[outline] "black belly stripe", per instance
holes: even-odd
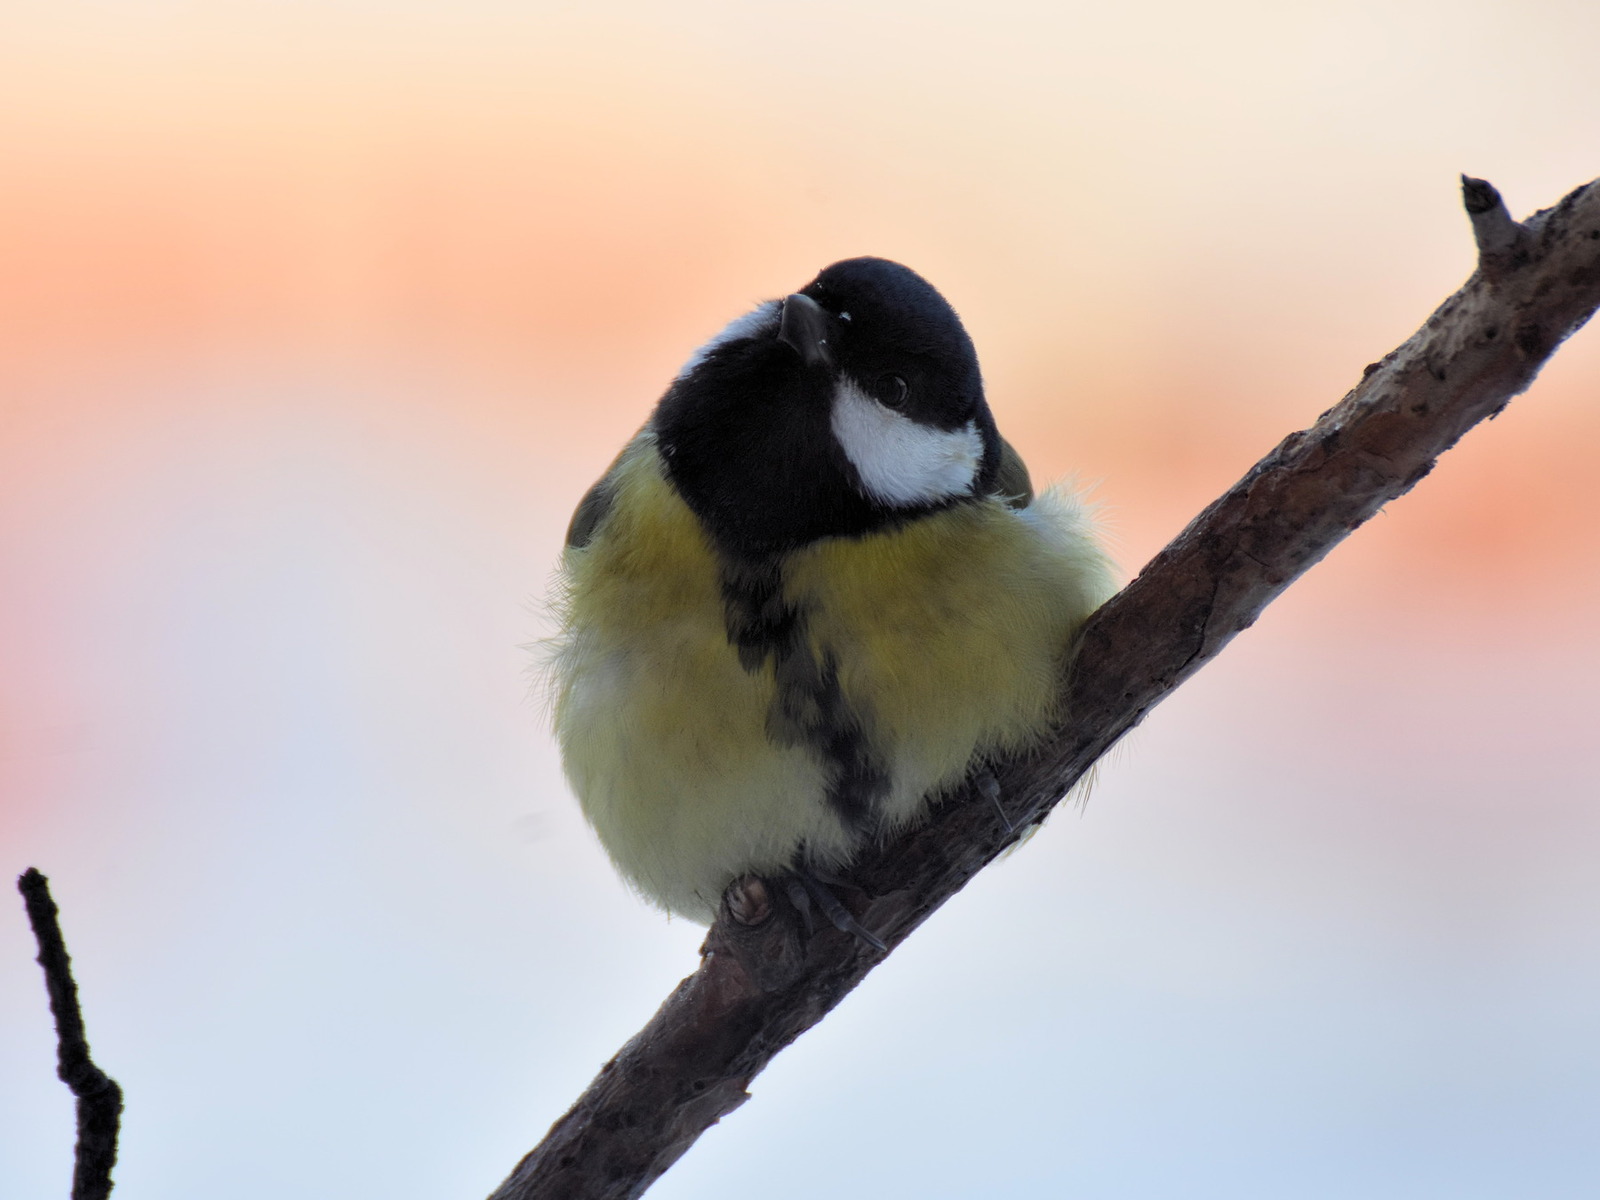
[[[836,662],[831,652],[823,651],[820,663],[806,643],[804,611],[784,599],[780,565],[770,560],[725,565],[723,591],[729,640],[746,671],[761,671],[770,657],[773,663],[776,694],[767,715],[767,733],[777,745],[809,747],[828,771],[827,801],[849,828],[860,831],[870,828],[889,789],[888,772],[873,747],[864,715],[848,703],[840,687]]]
[[[874,752],[863,719],[846,700],[839,685],[837,667],[832,655],[825,653],[820,664],[803,645],[777,657],[775,674],[777,693],[767,721],[769,736],[780,743],[809,745],[829,770],[827,800],[849,827],[860,830],[870,826],[889,787],[888,774]]]
[[[730,643],[737,652],[741,665],[750,673],[759,670],[769,657],[781,659],[791,654],[801,642],[800,631],[801,615],[798,609],[787,603],[782,593],[781,571],[775,560],[724,562],[722,570],[722,585],[725,621]]]

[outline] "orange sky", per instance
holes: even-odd
[[[592,461],[637,422],[686,349],[751,300],[794,287],[830,258],[867,251],[906,258],[953,296],[976,334],[1001,419],[1043,475],[1074,471],[1102,480],[1139,557],[1288,429],[1311,419],[1423,317],[1470,269],[1470,240],[1453,195],[1459,167],[1496,177],[1519,212],[1583,180],[1597,125],[1588,84],[1549,67],[1582,54],[1572,28],[1508,34],[1494,5],[1441,27],[1426,5],[1291,14],[1265,4],[1162,10],[1158,21],[1066,10],[1040,24],[1014,5],[977,30],[940,9],[883,7],[864,14],[823,4],[788,28],[736,5],[701,5],[715,35],[649,9],[388,11],[377,33],[361,4],[312,9],[175,5],[159,20],[103,5],[87,17],[40,6],[13,18],[0,58],[7,185],[0,193],[0,361],[23,415],[37,402],[23,380],[53,378],[48,407],[113,403],[93,379],[180,363],[327,358],[379,376],[422,356],[469,380],[494,379],[505,406],[470,419],[597,440]],[[1429,489],[1458,487],[1424,535],[1432,557],[1550,553],[1573,537],[1593,487],[1560,456],[1590,438],[1598,355],[1580,339],[1541,386],[1540,416],[1501,421],[1493,463],[1442,473]],[[1488,46],[1498,46],[1524,105],[1551,106],[1538,128],[1512,120],[1502,102],[1468,90],[1448,120],[1431,99]],[[904,50],[863,65],[835,40],[862,22]],[[582,399],[536,412],[516,397],[537,384]],[[8,443],[23,474],[31,457],[25,414]],[[1202,26],[1236,30],[1189,53]],[[1139,50],[1106,65],[1106,41]],[[1582,6],[1560,12],[1586,29],[1596,23]]]

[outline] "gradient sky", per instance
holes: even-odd
[[[693,965],[699,929],[655,915],[617,883],[567,795],[524,673],[566,517],[693,347],[730,318],[853,253],[901,258],[943,289],[974,333],[999,422],[1042,479],[1074,474],[1101,502],[1120,562],[1131,572],[1288,431],[1308,425],[1463,280],[1474,258],[1456,175],[1489,177],[1520,216],[1600,173],[1600,7],[1573,3],[908,4],[68,3],[10,3],[0,17],[0,875],[37,865],[54,880],[98,1058],[129,1093],[117,1197],[482,1196]],[[753,1085],[754,1099],[690,1151],[651,1196],[1420,1198],[1589,1196],[1600,1173],[1600,632],[1599,335],[1583,330],[1525,395],[1311,573],[1111,756],[1092,799],[977,881]],[[46,1004],[18,900],[0,920],[0,1197],[64,1196],[70,1171],[71,1099],[55,1079]]]

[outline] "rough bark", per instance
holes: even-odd
[[[1019,830],[1039,821],[1108,748],[1253,620],[1276,595],[1379,509],[1414,486],[1460,435],[1526,389],[1555,348],[1600,306],[1600,180],[1519,224],[1511,219],[1493,186],[1463,177],[1463,197],[1478,242],[1479,268],[1408,341],[1366,370],[1360,383],[1310,428],[1290,435],[1199,517],[1086,625],[1067,687],[1071,722],[1039,753],[993,765],[1011,821]],[[825,1015],[884,955],[831,928],[805,938],[786,910],[740,898],[740,916],[766,910],[774,915],[755,927],[736,921],[726,907],[706,936],[699,969],[682,982],[644,1029],[625,1045],[490,1200],[598,1200],[638,1196],[711,1125],[747,1100],[747,1085],[778,1051]],[[845,896],[862,922],[893,948],[1019,835],[1005,829],[990,804],[971,787],[940,806],[928,823],[862,862],[852,876],[859,891]]]

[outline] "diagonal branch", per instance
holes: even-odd
[[[1600,180],[1519,225],[1489,183],[1463,177],[1463,197],[1479,247],[1479,269],[1404,345],[1366,368],[1362,381],[1310,429],[1292,434],[1202,514],[1086,625],[1067,689],[1071,722],[1041,751],[994,765],[1007,806],[1018,828],[1039,822],[1107,749],[1259,615],[1266,605],[1349,533],[1427,474],[1439,454],[1525,389],[1554,350],[1600,306]],[[702,962],[496,1191],[490,1200],[614,1200],[638,1196],[711,1125],[746,1101],[748,1083],[776,1053],[830,1011],[883,957],[831,928],[807,940],[784,918],[742,925],[725,906],[702,947]],[[968,794],[941,806],[926,824],[860,863],[853,876],[866,901],[857,915],[893,948],[1017,837],[998,823],[991,804]]]
[[[123,1098],[119,1085],[92,1062],[70,962],[46,876],[30,867],[17,880],[39,951],[37,960],[43,970],[58,1039],[58,1076],[77,1097],[77,1136],[71,1200],[104,1200],[111,1192]]]

